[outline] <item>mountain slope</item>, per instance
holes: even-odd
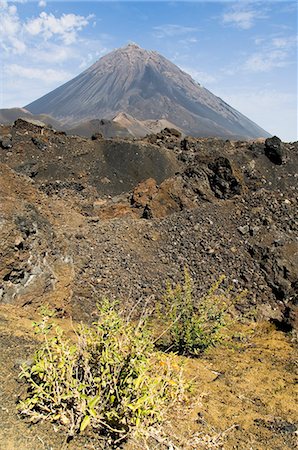
[[[125,47],[112,52],[102,58],[78,76],[25,107],[34,114],[46,113],[67,123],[72,123],[97,118],[112,118],[121,112],[127,113],[139,120],[149,120],[164,119],[168,120],[189,134],[198,136],[241,137],[250,138],[267,137],[269,134],[233,108],[194,81],[191,77],[165,58],[154,51],[147,51],[134,44],[130,44]]]
[[[45,114],[34,115],[29,111],[24,108],[4,108],[0,110],[0,124],[12,124],[16,120],[20,118],[25,118],[29,119],[42,121],[46,124],[51,125],[57,129],[61,129],[62,125],[60,122],[49,116]]]

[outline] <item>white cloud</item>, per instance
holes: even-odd
[[[14,4],[10,6],[6,1],[2,0],[0,3],[0,47],[6,52],[10,52],[14,54],[20,54],[24,52],[26,48],[26,46],[22,39],[22,27],[21,23],[17,14],[17,9]]]
[[[14,15],[17,13],[17,7],[14,5],[12,5],[8,7],[8,10],[9,14]]]
[[[177,42],[179,42],[179,44],[186,45],[186,46],[190,44],[195,44],[199,41],[194,37],[188,37],[190,38],[181,39]]]
[[[52,14],[48,14],[43,12],[36,18],[28,20],[25,25],[25,29],[30,35],[34,36],[41,35],[46,41],[54,36],[61,38],[66,45],[74,43],[77,38],[77,32],[82,30],[94,16],[92,15],[86,16],[88,17],[72,14],[64,14],[60,17],[57,17]]]
[[[284,67],[290,63],[286,60],[288,55],[286,51],[276,50],[269,53],[267,52],[261,52],[252,54],[245,62],[242,68],[246,71],[255,72],[267,72],[275,68],[279,68]]]
[[[5,71],[7,75],[12,77],[17,76],[21,78],[36,79],[47,84],[58,82],[62,82],[66,81],[71,78],[71,74],[69,72],[62,70],[58,70],[49,68],[45,69],[42,69],[31,67],[22,66],[17,64],[11,64],[6,66],[5,67]]]
[[[40,0],[38,4],[38,5],[40,8],[44,8],[48,5],[47,4],[45,0]]]
[[[278,48],[282,48],[288,50],[289,50],[294,47],[298,47],[297,46],[298,39],[297,36],[289,36],[283,37],[285,36],[280,36],[272,39],[272,43],[273,47]]]
[[[76,42],[79,30],[80,31],[89,24],[90,20],[94,18],[94,15],[83,16],[72,14],[63,14],[59,17],[43,12],[36,18],[28,19],[26,23],[22,23],[19,16],[15,5],[9,5],[6,0],[0,0],[0,46],[6,53],[21,54],[25,52],[32,38],[42,36],[45,41],[56,37],[66,45]]]
[[[263,43],[264,41],[265,43],[265,38],[258,37],[254,39],[254,41],[255,45],[259,45]]]
[[[288,43],[288,39],[286,38],[274,38],[272,42],[274,46],[278,48],[282,48],[287,47]]]
[[[50,42],[46,42],[39,46],[31,49],[31,60],[39,63],[40,64],[44,64],[50,61],[51,65],[56,64],[62,64],[71,59],[76,59],[80,58],[78,51],[73,47],[67,46],[69,45],[58,44]]]
[[[253,26],[254,14],[252,11],[240,11],[238,12],[234,11],[236,12],[225,13],[223,16],[223,22],[226,23],[231,23],[242,29],[248,29],[252,27]]]
[[[296,56],[297,52],[297,36],[283,36],[281,35],[277,37],[259,38],[254,39],[257,49],[249,55],[244,56],[240,59],[234,62],[228,66],[221,69],[221,73],[225,75],[232,76],[243,71],[247,73],[262,73],[271,71],[275,69],[286,67],[290,65],[295,64],[297,60]]]
[[[256,44],[261,47],[261,49],[249,56],[241,67],[245,70],[252,72],[267,72],[273,69],[287,66],[294,61],[291,55],[292,51],[297,45],[297,36],[279,36],[277,37],[272,37],[267,40],[263,39],[259,39],[255,40]]]
[[[86,26],[92,26],[94,19],[93,15],[86,16],[73,14],[47,14],[43,11],[32,17],[24,18],[19,15],[17,4],[22,0],[11,2],[0,0],[0,58],[1,62],[0,79],[0,108],[5,107],[21,106],[29,103],[77,75],[80,70],[93,63],[95,59],[108,51],[107,47],[102,43],[111,41],[111,36],[99,34],[97,39],[83,38],[82,31]]]
[[[171,37],[176,36],[183,35],[197,31],[197,28],[190,27],[173,24],[165,24],[165,25],[153,27],[154,33],[153,31],[154,36],[158,38]]]
[[[253,27],[255,23],[258,19],[263,19],[267,18],[266,13],[259,8],[255,10],[252,5],[247,5],[239,3],[234,5],[222,15],[222,22],[225,24],[231,25],[243,30],[247,30]]]

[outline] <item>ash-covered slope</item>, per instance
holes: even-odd
[[[103,57],[88,69],[70,81],[25,107],[34,114],[45,113],[65,122],[71,124],[84,120],[103,118],[112,118],[120,112],[125,112],[140,120],[157,119],[165,119],[170,121],[187,133],[196,136],[244,137],[248,138],[269,137],[268,133],[220,99],[194,81],[191,77],[157,52],[144,50],[135,44],[130,44],[125,47],[114,51]]]

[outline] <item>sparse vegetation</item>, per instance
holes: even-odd
[[[99,318],[92,326],[82,325],[75,331],[76,341],[68,339],[63,330],[53,323],[54,315],[48,308],[44,308],[42,321],[34,324],[36,333],[42,333],[44,340],[43,347],[36,351],[32,366],[23,365],[20,376],[25,379],[29,385],[26,397],[19,405],[21,415],[28,416],[34,421],[47,419],[66,428],[69,436],[82,432],[88,427],[110,438],[114,442],[118,442],[126,438],[133,430],[136,432],[162,420],[166,407],[177,400],[185,387],[181,377],[181,370],[177,364],[171,364],[171,356],[155,350],[153,340],[143,318],[145,313],[136,325],[123,319],[121,314],[117,311],[116,304],[104,299],[98,309]],[[218,292],[224,277],[219,279],[200,302],[196,305],[192,292],[192,280],[187,269],[184,270],[184,283],[172,287],[168,284],[163,304],[164,314],[167,319],[166,328],[156,342],[166,335],[170,343],[169,348],[180,355],[191,356],[198,355],[221,340],[222,336],[221,332],[228,322],[228,310],[233,303],[229,290]]]
[[[83,432],[88,426],[99,433],[108,436],[113,442],[125,439],[132,430],[139,430],[161,420],[167,405],[176,400],[182,392],[181,368],[171,365],[169,357],[153,350],[152,341],[142,321],[136,327],[124,321],[116,310],[115,305],[105,300],[99,308],[99,319],[91,326],[81,326],[76,333],[76,342],[71,342],[59,327],[50,324],[49,316],[44,317],[41,323],[35,325],[37,331],[43,333],[44,345],[35,353],[33,366],[23,365],[20,377],[25,379],[29,385],[26,399],[20,402],[19,411],[24,416],[28,416],[34,421],[47,419],[66,428],[70,437],[78,432]]]
[[[179,284],[173,287],[168,283],[166,294],[164,299],[163,316],[167,318],[165,331],[162,335],[163,339],[166,339],[168,348],[172,351],[177,352],[182,355],[193,356],[200,354],[210,347],[216,345],[223,337],[222,330],[232,320],[229,316],[229,311],[234,302],[239,299],[239,295],[233,299],[229,288],[218,291],[225,277],[223,276],[212,286],[206,296],[198,301],[193,298],[192,288],[193,282],[187,269],[184,270],[184,281],[183,285]]]

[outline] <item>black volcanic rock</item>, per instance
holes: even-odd
[[[269,137],[268,133],[196,82],[188,75],[168,60],[154,51],[146,51],[133,43],[123,48],[114,51],[103,57],[89,68],[73,79],[25,107],[33,114],[48,114],[68,124],[76,124],[83,120],[98,119],[104,118],[111,119],[120,112],[124,112],[140,120],[165,119],[171,122],[186,133],[196,136],[211,136],[235,138],[248,138]]]
[[[283,156],[282,143],[280,139],[276,136],[274,136],[271,138],[266,139],[265,144],[265,153],[266,155],[274,164],[281,165],[283,161]]]
[[[9,149],[13,147],[13,145],[11,137],[12,136],[8,136],[4,137],[0,136],[0,147],[3,149]]]
[[[209,180],[211,189],[218,198],[225,199],[231,198],[235,195],[240,194],[241,190],[241,186],[239,182],[233,174],[232,168],[230,163],[228,159],[223,157],[219,157],[216,161],[209,164],[209,168],[212,172],[212,175],[209,175]]]

